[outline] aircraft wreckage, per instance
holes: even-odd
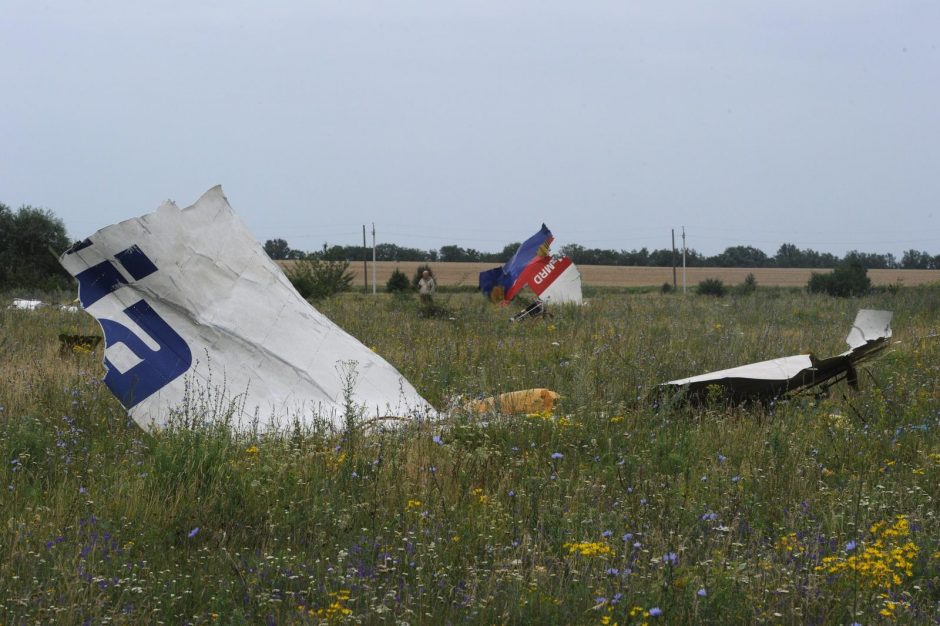
[[[892,334],[890,323],[893,315],[891,311],[863,309],[859,311],[846,340],[850,349],[836,356],[821,359],[811,354],[801,354],[754,363],[663,383],[661,387],[684,391],[691,400],[702,400],[709,392],[709,388],[718,388],[724,398],[736,402],[771,399],[816,387],[828,387],[844,379],[855,389],[858,385],[857,366],[885,349]]]

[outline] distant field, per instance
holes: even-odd
[[[687,268],[686,273],[686,284],[693,287],[706,278],[717,278],[729,285],[741,283],[748,273],[753,273],[760,286],[804,286],[813,271],[824,272],[828,270],[767,268],[763,269],[739,268]],[[666,282],[672,282],[672,269],[667,267],[579,266],[585,285],[608,287],[631,287],[658,286]],[[455,263],[433,262],[431,266],[440,285],[449,286],[469,285],[476,286],[479,272],[497,266],[493,263]],[[869,276],[875,285],[885,285],[899,283],[909,286],[940,282],[940,270],[869,270]],[[377,262],[375,270],[377,285],[382,288],[396,267],[411,277],[421,262]],[[351,263],[351,269],[356,275],[355,285],[362,285],[363,264]],[[682,286],[682,271],[680,267],[677,271],[677,283]],[[371,285],[372,266],[370,262],[368,277]],[[281,265],[289,265],[289,261]]]

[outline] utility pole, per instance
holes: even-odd
[[[673,290],[677,290],[676,262],[676,257],[675,236],[674,229],[671,229],[672,241],[672,262],[673,284]]]
[[[372,259],[373,264],[372,267],[372,292],[374,296],[376,293],[376,236],[375,225],[373,221],[372,226],[372,243],[373,241],[372,252],[373,252]]]
[[[366,240],[366,226],[367,225],[363,224],[363,258],[364,270],[363,274],[364,284],[364,293],[368,293],[368,261],[367,252],[368,250]]]
[[[682,247],[683,275],[683,294],[687,293],[686,292],[686,238],[684,224],[682,227]]]

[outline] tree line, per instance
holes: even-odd
[[[829,268],[856,263],[867,269],[940,269],[940,256],[913,249],[905,251],[899,260],[893,253],[878,254],[853,250],[840,257],[831,253],[802,248],[790,243],[783,243],[772,257],[756,247],[742,245],[729,247],[719,254],[708,256],[691,249],[686,251],[685,264],[690,267],[790,268]],[[674,252],[671,248],[622,250],[589,248],[573,243],[560,247],[560,253],[571,258],[575,264],[586,265],[669,267],[682,264],[681,249]],[[486,252],[454,245],[428,250],[400,246],[389,243],[377,244],[376,249],[376,261],[459,262],[490,262],[500,264],[510,259],[521,243],[508,243],[500,252]],[[321,250],[308,252],[292,249],[283,238],[265,241],[264,250],[275,260],[314,258],[332,261],[356,261],[372,257],[372,249],[349,245],[345,246],[324,244]]]

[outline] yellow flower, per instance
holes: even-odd
[[[568,550],[569,554],[578,554],[587,557],[613,555],[613,550],[609,545],[603,542],[571,542],[563,544],[563,548]]]
[[[259,453],[259,449],[256,445],[252,445],[245,450],[245,453],[249,455],[256,455]]]
[[[408,499],[406,506],[406,510],[411,510],[420,508],[423,504],[422,501],[415,499]]]
[[[919,549],[912,541],[900,542],[910,535],[910,527],[907,515],[901,515],[896,517],[894,522],[890,525],[883,521],[874,523],[869,530],[871,538],[864,547],[849,555],[832,556],[823,558],[820,565],[816,567],[816,571],[825,571],[830,574],[856,573],[861,582],[871,588],[891,589],[904,583],[902,576],[913,577],[913,565]],[[894,610],[893,606],[888,608],[892,616]]]

